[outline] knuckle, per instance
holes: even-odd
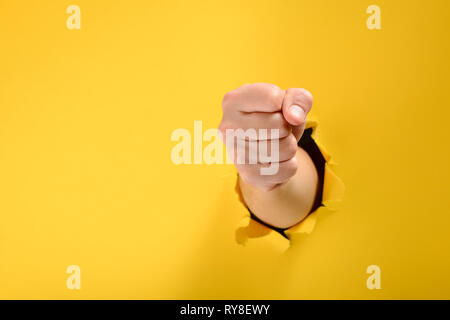
[[[265,83],[257,83],[253,84],[255,91],[266,99],[268,104],[272,106],[274,111],[276,111],[280,109],[284,98],[284,91],[277,86],[273,84]]]
[[[305,95],[305,97],[307,97],[311,101],[313,100],[313,96],[311,92],[310,92],[304,88],[301,88],[299,89],[301,93]]]
[[[299,89],[300,91],[304,96],[307,101],[311,104],[313,103],[313,95],[307,90],[303,88]]]
[[[225,112],[230,109],[238,94],[236,90],[233,90],[226,93],[225,94],[222,101],[222,108],[224,112]]]
[[[313,103],[313,97],[311,93],[307,90],[303,88],[299,88],[301,89],[297,89],[297,94],[301,100],[305,102],[306,106],[311,107]]]
[[[278,130],[280,130],[279,135],[280,138],[284,138],[289,136],[292,130],[291,126],[283,119],[283,122],[281,128]]]
[[[270,115],[273,117],[274,124],[275,122],[275,127],[280,129],[289,127],[289,124],[285,119],[282,113],[281,112],[277,112]]]
[[[281,107],[283,100],[284,96],[284,92],[278,86],[274,85],[268,85],[268,87],[266,89],[266,93],[270,103],[274,105],[276,107]]]
[[[298,103],[309,110],[312,106],[313,102],[313,97],[311,93],[307,90],[303,88],[291,88],[289,89],[288,90],[288,94],[292,96],[295,103]]]
[[[266,129],[278,130],[279,136],[279,138],[283,138],[287,136],[291,132],[291,128],[289,124],[285,119],[281,112],[275,112],[277,113],[272,113],[268,115],[268,119],[267,123],[270,128]]]
[[[286,144],[286,152],[289,158],[291,158],[295,157],[298,148],[296,139],[293,135],[289,135],[286,139],[288,139],[287,143]]]

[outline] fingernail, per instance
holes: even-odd
[[[291,114],[298,119],[303,121],[305,117],[305,113],[303,109],[300,106],[296,105],[292,105],[289,110],[290,110]]]

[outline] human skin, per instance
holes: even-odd
[[[227,130],[248,129],[279,129],[278,141],[279,145],[278,170],[274,175],[262,175],[260,169],[271,164],[261,163],[259,158],[257,164],[243,163],[236,163],[236,157],[232,158],[239,173],[239,185],[244,201],[252,212],[262,221],[277,228],[288,228],[296,224],[305,218],[312,208],[318,184],[318,175],[313,162],[307,153],[296,145],[301,137],[305,127],[307,115],[311,109],[313,101],[312,95],[306,89],[292,88],[283,90],[273,84],[261,83],[244,85],[225,94],[222,104],[223,116],[219,129],[221,136],[225,138]],[[249,154],[250,149],[248,141],[239,148],[238,144],[233,144],[231,152],[235,155],[245,151],[245,155]],[[259,149],[264,143],[270,151],[270,136],[265,138],[257,135],[255,143]]]

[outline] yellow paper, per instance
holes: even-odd
[[[450,206],[449,187],[450,137],[449,58],[450,2],[407,0],[366,2],[361,0],[155,1],[55,0],[27,1],[1,0],[0,11],[0,298],[41,299],[220,299],[354,299],[450,299]],[[326,182],[337,185],[335,176],[345,182],[345,199],[339,204],[330,201],[342,197],[341,188],[327,188],[325,194],[336,212],[323,207],[292,230],[289,243],[271,230],[265,237],[248,238],[244,247],[237,242],[236,231],[249,213],[235,195],[236,172],[232,164],[174,164],[170,155],[177,142],[170,140],[175,129],[186,129],[192,136],[192,150],[194,154],[194,121],[201,121],[203,131],[217,128],[222,116],[221,99],[227,91],[251,82],[270,82],[282,88],[305,87],[315,96],[311,116],[320,120],[316,139],[331,157]],[[381,9],[381,30],[369,30],[367,8],[376,3]],[[81,11],[81,29],[67,29],[68,5],[77,5]],[[381,289],[368,289],[368,266],[377,265],[381,271]],[[81,289],[69,289],[67,283],[72,273],[70,266],[79,266]]]

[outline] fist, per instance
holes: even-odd
[[[307,115],[311,108],[313,100],[312,96],[307,90],[295,88],[284,90],[272,84],[257,83],[253,84],[246,84],[225,94],[222,104],[223,112],[223,117],[219,127],[219,134],[226,145],[229,156],[233,161],[242,179],[248,184],[260,190],[269,191],[284,183],[296,174],[298,164],[296,156],[297,150],[297,143],[304,131]]]

